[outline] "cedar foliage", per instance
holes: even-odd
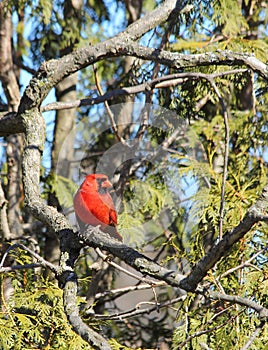
[[[160,263],[185,273],[206,253],[218,236],[222,175],[222,159],[224,151],[224,121],[219,98],[208,81],[201,79],[189,79],[182,84],[153,92],[152,101],[174,112],[182,120],[187,121],[200,143],[197,156],[189,157],[188,148],[194,149],[193,145],[182,146],[181,140],[175,140],[170,147],[174,152],[162,161],[155,163],[145,162],[129,177],[124,189],[124,197],[119,214],[119,227],[128,242],[141,250],[149,247]],[[203,349],[203,344],[213,349],[242,348],[261,322],[255,312],[243,306],[218,301],[200,300],[189,292],[184,299],[156,312],[116,321],[92,321],[85,313],[83,320],[107,336],[113,349],[136,348],[157,348],[162,339],[173,349],[190,348],[196,350]],[[225,191],[223,231],[228,231],[238,224],[251,204],[255,202],[267,180],[267,150],[268,92],[264,82],[248,71],[235,75],[219,75],[215,80],[228,111],[230,132],[228,170]],[[61,300],[62,292],[53,279],[43,277],[44,269],[21,270],[1,275],[1,302],[0,325],[2,349],[87,349],[91,348],[72,330],[65,316]],[[190,53],[214,52],[218,49],[252,53],[265,63],[267,59],[268,44],[267,35],[267,7],[260,1],[215,0],[211,1],[195,1],[191,13],[181,14],[168,33],[171,39],[165,48],[173,52]],[[242,269],[233,269],[267,246],[267,225],[258,223],[232,250],[229,256],[221,260],[202,282],[210,289],[251,298],[268,307],[267,250]],[[24,30],[24,54],[31,67],[48,58],[54,58],[77,37],[76,29],[63,23],[63,1],[38,1],[36,5],[13,1],[11,6],[17,14],[25,10],[25,23],[30,20],[34,29],[31,34]],[[115,137],[110,129],[100,134],[100,127],[103,123],[103,106],[80,107],[76,114],[78,123],[87,115],[91,120],[90,130],[85,128],[76,133],[75,149],[85,154],[85,168],[94,169],[101,154],[115,143]],[[138,84],[151,77],[153,63],[135,61],[127,75],[123,70],[125,58],[118,58],[97,63],[98,76],[104,92],[123,86]],[[75,46],[103,40],[116,23],[106,1],[87,1],[82,20],[81,42],[75,42]],[[65,213],[69,214],[78,180],[78,171],[70,180],[50,173],[49,164],[45,164],[42,175],[44,199],[47,199],[48,191],[53,191]],[[84,251],[75,266],[80,279],[79,303],[83,306],[92,274],[91,266],[96,258],[92,251]],[[97,97],[95,78],[91,67],[81,72],[77,89],[81,97]],[[38,242],[41,256],[44,250],[42,234],[47,229],[27,215],[22,206],[22,219],[32,227],[25,232]],[[106,305],[107,314],[122,311],[115,299],[102,296],[96,301],[97,305]],[[235,67],[209,66],[192,68],[187,71],[208,74],[221,73]],[[157,289],[157,302],[175,299],[178,292],[167,286]],[[164,25],[142,40],[158,48],[165,30]],[[252,344],[251,349],[265,349],[268,342],[267,324]],[[111,1],[112,6],[123,18],[117,30],[123,29],[127,22],[127,11],[122,1]],[[175,130],[164,133],[156,129],[148,130],[147,138],[158,145]],[[27,264],[34,262],[24,251],[19,252],[10,256],[10,265]],[[182,199],[187,196],[191,181],[195,184],[194,195],[186,206],[176,203],[174,193],[179,193]],[[164,230],[156,219],[163,209],[171,217],[169,226]],[[115,288],[115,274],[103,284],[108,290]],[[12,296],[6,297],[4,293],[7,281],[12,282]],[[143,1],[143,11],[151,10],[155,1]],[[14,22],[14,39],[21,31],[22,23]],[[159,65],[160,74],[175,73],[172,69]],[[164,168],[170,179],[170,189],[166,185],[166,180],[161,176]],[[6,168],[4,152],[2,153],[2,170]],[[151,293],[146,301],[155,302],[155,296]],[[144,94],[136,95],[136,101],[142,101]],[[143,224],[149,220],[151,224],[143,231]],[[14,40],[14,50],[22,50]],[[47,144],[47,153],[51,151],[51,140]],[[7,186],[7,180],[3,173],[3,185]],[[128,132],[129,139],[136,134]]]

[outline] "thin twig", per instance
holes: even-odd
[[[115,120],[114,115],[107,101],[104,101],[104,103],[108,116],[110,120],[111,126],[115,135],[119,142],[120,142],[125,145],[126,143],[126,142],[123,137],[119,134],[117,126]],[[94,63],[93,65],[93,68],[95,81],[97,89],[100,95],[103,96],[104,94],[101,86],[99,80],[98,76],[97,67]]]
[[[110,256],[109,256],[105,254],[98,248],[96,248],[96,253],[105,261],[110,265],[114,267],[120,271],[128,275],[129,276],[133,277],[133,278],[148,284],[152,286],[154,286],[157,282],[147,278],[140,276],[137,275],[125,269],[114,262],[110,260]],[[163,281],[162,284],[163,286],[167,284]]]
[[[0,185],[0,232],[4,239],[10,239],[12,236],[9,226],[8,222],[7,213],[7,206],[8,202],[5,197],[2,187],[1,182]]]
[[[259,334],[265,325],[266,322],[264,320],[262,321],[261,321],[259,326],[257,327],[256,328],[252,335],[248,341],[241,349],[241,350],[245,350],[249,349],[251,345]]]
[[[59,268],[53,264],[47,261],[42,257],[38,254],[33,251],[24,245],[23,244],[15,243],[15,244],[9,247],[4,254],[0,263],[0,268],[2,269],[6,258],[10,251],[15,249],[20,248],[26,251],[35,258],[39,261],[41,266],[48,268],[53,272],[56,274],[59,272]]]
[[[133,86],[128,87],[124,87],[116,90],[110,91],[95,98],[87,98],[73,101],[61,102],[53,102],[41,107],[41,111],[44,112],[55,110],[69,109],[77,107],[100,104],[113,99],[113,98],[126,95],[137,94],[149,90],[153,88],[164,88],[168,87],[175,86],[184,82],[188,79],[205,79],[207,80],[228,75],[232,75],[244,73],[249,70],[245,69],[238,69],[219,73],[212,74],[208,74],[189,72],[179,73],[167,75],[153,79],[144,83]]]
[[[210,333],[219,329],[223,327],[232,322],[235,320],[238,315],[236,315],[229,318],[224,322],[219,325],[203,330],[195,332],[195,333],[187,337],[183,342],[179,344],[179,349],[182,349],[188,342],[194,338],[199,337],[202,335]],[[210,323],[209,321],[201,328],[203,328],[209,324]],[[240,313],[244,312],[245,311],[241,311]]]
[[[22,270],[36,268],[43,266],[42,264],[32,263],[33,264],[18,265],[7,267],[0,267],[0,273],[8,273],[17,270]]]
[[[138,284],[133,286],[129,286],[115,289],[112,289],[101,293],[97,293],[95,296],[95,299],[99,299],[108,296],[120,294],[120,296],[123,294],[130,292],[135,291],[145,290],[158,287],[166,286],[166,283],[164,282],[155,282],[152,286],[152,284],[145,283],[147,284]]]
[[[187,297],[184,295],[171,300],[168,300],[162,303],[155,304],[154,302],[152,303],[154,306],[146,308],[141,309],[141,306],[145,304],[149,304],[149,302],[138,303],[135,307],[126,311],[120,313],[116,313],[111,315],[99,315],[97,314],[93,316],[97,319],[106,320],[122,320],[127,318],[139,316],[145,314],[149,314],[154,311],[167,307],[168,307],[177,303],[184,300]]]
[[[225,194],[225,189],[228,172],[228,168],[229,148],[229,128],[228,115],[227,111],[226,106],[219,90],[213,79],[209,79],[209,81],[219,99],[221,105],[223,117],[224,119],[225,133],[224,142],[224,158],[223,171],[222,178],[221,193],[221,197],[219,215],[219,240],[221,240],[223,235],[223,220],[224,216]]]
[[[265,252],[268,248],[268,246],[266,246],[266,247],[262,249],[258,252],[254,254],[251,258],[246,261],[245,262],[226,271],[221,275],[216,279],[218,280],[238,270],[248,266],[251,266],[250,263],[252,261],[258,257],[260,255]]]

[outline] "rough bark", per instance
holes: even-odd
[[[5,3],[3,1],[0,5],[0,78],[8,103],[9,112],[13,112],[17,111],[20,99],[20,93],[14,66],[13,67],[12,52],[12,21],[11,14]],[[8,219],[10,227],[10,231],[15,237],[22,233],[21,225],[20,208],[21,199],[22,195],[20,167],[21,155],[22,139],[21,135],[12,135],[7,138],[7,153],[8,175],[7,197],[8,203]]]
[[[198,285],[203,279],[211,268],[222,258],[228,255],[233,245],[246,235],[255,224],[261,221],[268,222],[268,214],[267,210],[268,198],[268,184],[264,189],[259,199],[248,210],[243,220],[229,232],[225,233],[223,239],[216,243],[211,249],[192,269],[188,276],[184,276],[173,271],[160,266],[150,259],[131,248],[111,238],[106,234],[102,234],[98,229],[90,229],[85,233],[79,233],[79,237],[87,244],[95,248],[97,247],[105,250],[124,261],[129,265],[141,272],[157,279],[163,280],[171,285],[179,287],[187,291],[197,292]]]
[[[150,48],[145,48],[134,42],[146,32],[167,19],[171,13],[178,13],[185,3],[180,4],[176,1],[172,0],[163,3],[163,5],[130,26],[125,31],[113,38],[98,44],[75,51],[57,60],[51,60],[43,63],[25,91],[19,107],[18,116],[19,120],[18,129],[25,131],[25,138],[22,167],[22,172],[25,195],[25,204],[28,209],[36,218],[44,223],[59,236],[61,243],[61,251],[60,268],[57,276],[61,285],[64,289],[64,302],[66,313],[75,330],[79,334],[97,349],[110,349],[109,344],[98,334],[83,324],[78,312],[75,301],[77,289],[77,279],[73,271],[73,267],[82,246],[87,245],[104,249],[123,260],[142,273],[164,281],[169,285],[206,296],[213,299],[220,299],[235,302],[255,309],[263,319],[268,317],[268,310],[257,304],[242,298],[214,293],[198,286],[207,273],[222,257],[227,255],[234,243],[243,237],[257,221],[267,221],[267,187],[255,206],[251,207],[242,222],[231,231],[226,233],[221,241],[217,243],[206,256],[197,263],[190,274],[186,277],[157,264],[145,256],[126,246],[95,230],[89,230],[87,234],[75,233],[67,219],[54,208],[45,204],[41,198],[40,187],[40,176],[41,160],[45,139],[45,124],[40,109],[41,104],[51,89],[68,76],[87,66],[107,57],[116,57],[124,55],[138,57],[163,63],[170,67],[177,68],[214,64],[223,65],[246,65],[267,80],[268,70],[266,65],[250,55],[226,51],[196,55],[183,55],[162,50],[158,51]],[[4,118],[4,123],[0,123],[0,132],[6,133],[14,133],[14,129]],[[11,127],[7,130],[3,130],[3,125]]]
[[[71,132],[75,123],[76,113],[76,109],[74,108],[69,110],[58,110],[56,114],[53,139],[53,143],[51,157],[51,172],[67,178],[71,178],[71,160],[73,159],[74,149],[74,134]],[[83,1],[75,1],[69,0],[64,2],[64,12],[65,26],[63,29],[63,36],[70,31],[69,30],[68,26],[72,27],[73,35],[71,43],[60,52],[61,56],[72,52],[75,44],[79,42],[81,28],[82,24],[81,13],[82,13]],[[55,89],[57,101],[61,103],[70,100],[75,100],[77,96],[76,91],[76,85],[78,81],[78,73],[75,73],[66,77],[56,85]],[[54,262],[58,261],[60,255],[59,240],[55,232],[48,230],[46,233],[45,256],[48,261]],[[60,208],[60,204],[55,194],[56,193],[49,193],[48,204]],[[68,136],[68,143],[63,143]],[[72,139],[69,135],[73,135]]]
[[[8,210],[8,218],[10,229],[12,233],[13,238],[22,234],[23,232],[21,224],[22,224],[21,209],[21,205],[23,201],[23,195],[21,179],[21,165],[22,139],[22,135],[10,135],[7,139],[7,146],[6,150],[8,169],[8,186],[7,190]]]
[[[14,68],[12,58],[12,48],[11,44],[12,32],[12,20],[10,11],[4,1],[0,5],[0,79],[2,83],[5,94],[8,101],[9,111],[16,111],[20,100],[20,94],[16,76],[14,72]]]

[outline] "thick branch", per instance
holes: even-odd
[[[66,76],[105,58],[112,57],[118,57],[126,55],[161,63],[175,69],[213,65],[224,65],[231,66],[244,65],[261,75],[264,79],[268,80],[268,65],[263,63],[253,56],[245,53],[236,53],[229,51],[218,51],[214,53],[209,52],[201,54],[181,54],[163,50],[160,51],[137,44],[122,36],[113,38],[89,47],[79,49],[73,53],[65,56],[57,60],[52,60],[40,67],[40,78],[46,79],[45,85],[49,82],[54,85]]]
[[[125,30],[116,36],[103,42],[77,50],[56,60],[51,60],[42,64],[26,89],[20,104],[18,118],[20,119],[22,113],[33,108],[40,108],[41,104],[51,89],[63,79],[71,74],[76,72],[81,69],[105,58],[124,56],[128,50],[129,44],[135,39],[139,38],[149,30],[168,19],[172,11],[179,12],[183,5],[179,5],[176,0],[167,0],[162,5],[140,20],[134,23]],[[1,118],[0,129],[0,135],[6,135],[14,133],[14,125]],[[23,131],[23,123],[21,120],[16,129],[16,133]]]
[[[159,24],[167,21],[170,16],[175,16],[182,12],[186,12],[191,10],[191,6],[187,5],[188,1],[166,0],[159,6],[153,11],[148,13],[140,19],[128,26],[126,30],[118,35],[118,37],[125,36],[130,40],[134,41],[140,38],[141,36],[157,26]]]
[[[253,226],[257,221],[267,220],[266,214],[268,202],[268,184],[263,190],[262,194],[255,204],[249,209],[244,218],[239,224],[229,232],[224,235],[222,240],[215,244],[210,250],[194,267],[188,277],[181,281],[181,287],[186,290],[190,291],[194,291],[201,280],[205,277],[207,273],[215,264],[222,257],[227,255],[234,244],[240,240]]]
[[[254,56],[250,54],[233,52],[228,50],[213,52],[208,52],[200,54],[182,54],[163,50],[159,51],[151,48],[141,46],[135,43],[130,43],[126,48],[125,54],[131,56],[137,57],[146,60],[156,61],[172,68],[177,69],[201,66],[217,65],[238,66],[245,65],[261,76],[266,80],[268,80],[268,65],[260,61]]]
[[[65,77],[81,69],[105,58],[122,56],[127,55],[159,62],[175,69],[207,65],[246,65],[266,79],[268,79],[268,67],[251,55],[239,53],[234,53],[230,51],[223,51],[219,52],[187,55],[161,50],[161,51],[139,45],[131,40],[141,37],[149,28],[154,27],[163,22],[168,18],[169,14],[162,11],[161,16],[154,17],[154,11],[152,11],[146,22],[144,17],[138,21],[139,27],[134,23],[124,31],[112,38],[91,46],[79,49],[57,60],[50,60],[42,65],[26,90],[23,101],[25,105],[39,106],[51,88]],[[165,2],[169,6],[176,1],[171,0]]]
[[[66,277],[63,296],[63,301],[66,314],[69,321],[76,333],[77,333],[89,344],[95,349],[100,350],[112,350],[109,344],[101,335],[90,328],[84,323],[79,315],[79,309],[76,303],[77,287],[77,275],[71,271],[66,274]]]
[[[102,232],[97,228],[92,227],[88,227],[87,232],[78,233],[78,235],[86,244],[95,248],[99,248],[103,249],[116,256],[138,271],[154,278],[160,280],[167,282],[171,286],[179,287],[179,282],[184,276],[166,268],[159,265],[149,258],[124,244],[119,242],[108,235]]]
[[[209,74],[205,74],[197,72],[190,72],[178,73],[167,75],[162,76],[145,82],[144,83],[127,87],[122,87],[122,88],[110,91],[100,96],[93,98],[87,98],[73,101],[57,102],[53,102],[41,107],[41,111],[44,112],[53,110],[66,109],[75,108],[73,107],[89,106],[102,103],[113,99],[120,96],[125,96],[137,94],[143,92],[154,89],[163,88],[174,86],[184,83],[187,79],[204,79],[210,81],[215,78],[224,76],[229,75],[235,75],[247,72],[247,69],[237,69],[219,73]]]
[[[63,57],[58,60],[52,60],[43,64],[40,68],[36,76],[31,80],[30,84],[26,90],[22,103],[21,110],[30,107],[30,105],[39,107],[51,88],[68,75],[84,67],[92,64],[102,59],[109,57],[117,57],[125,55],[133,56],[162,63],[176,69],[183,68],[206,65],[231,65],[229,66],[243,65],[247,66],[255,72],[259,73],[264,79],[268,80],[268,65],[266,65],[251,55],[239,53],[234,53],[230,51],[224,51],[213,53],[205,53],[197,55],[186,55],[165,51],[157,52],[153,49],[140,46],[134,43],[125,43],[127,44],[118,43],[114,38],[101,43],[97,44],[88,48],[83,48]],[[42,112],[54,109],[69,108],[77,107],[85,105],[91,105],[104,102],[120,95],[128,95],[144,91],[147,88],[155,88],[162,80],[156,79],[151,82],[146,83],[133,87],[128,87],[107,93],[94,99],[86,99],[70,103],[66,103],[62,106],[58,104],[52,104],[42,108]],[[3,116],[0,120],[0,136],[23,132],[24,128],[22,120],[14,113],[10,113]],[[190,73],[186,73],[189,78]],[[181,75],[179,79],[184,77]]]
[[[24,103],[27,105],[31,105],[40,106],[40,104],[46,96],[50,89],[67,76],[102,59],[110,57],[117,57],[125,55],[134,39],[135,41],[151,29],[166,21],[172,12],[178,13],[184,6],[184,1],[181,5],[177,0],[166,0],[162,5],[131,25],[116,36],[103,42],[87,47],[82,48],[75,51],[56,60],[51,60],[42,64],[39,70],[31,81],[31,82],[24,96]]]
[[[41,155],[44,144],[44,124],[42,116],[36,109],[32,109],[31,114],[27,112],[21,114],[24,122],[26,132],[25,135],[25,147],[23,157],[23,179],[25,191],[25,204],[30,210],[33,215],[46,224],[61,237],[61,255],[60,268],[56,271],[59,281],[64,287],[64,305],[67,316],[75,331],[92,346],[96,349],[103,349],[110,350],[110,347],[104,338],[85,325],[79,316],[79,312],[76,303],[76,296],[77,286],[76,275],[72,272],[72,268],[80,250],[81,245],[74,236],[70,244],[68,238],[72,232],[72,228],[65,217],[54,208],[48,206],[41,200],[39,184],[41,160]]]
[[[185,292],[183,290],[192,292],[203,295],[211,299],[218,300],[222,300],[239,304],[253,309],[259,314],[260,318],[264,319],[268,318],[268,309],[267,309],[255,302],[239,296],[225,294],[206,290],[206,288],[197,287],[197,284],[201,281],[204,276],[201,278],[195,275],[196,271],[194,268],[191,274],[186,278],[182,279],[184,276],[172,270],[167,269],[159,265],[149,258],[140,253],[135,250],[112,238],[109,235],[102,232],[98,228],[88,227],[85,232],[77,233],[78,237],[86,244],[95,248],[100,248],[107,251],[113,255],[118,257],[132,267],[143,274],[148,275],[158,280],[164,281],[168,284],[174,287],[180,288],[182,296]],[[197,281],[195,288],[186,283],[191,275],[194,274]],[[221,250],[221,255],[217,257],[217,261],[225,254]],[[238,229],[243,222],[235,228]],[[223,239],[220,243],[224,241],[225,235]],[[209,253],[206,257],[211,255]],[[257,202],[255,206],[258,206]],[[198,264],[202,262],[202,259]],[[190,280],[192,282],[192,276]]]
[[[24,128],[23,124],[22,119],[17,116],[17,113],[13,112],[9,112],[11,113],[0,113],[0,136],[8,136],[12,134],[24,133]]]

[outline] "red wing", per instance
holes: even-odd
[[[116,226],[117,224],[117,214],[114,208],[111,208],[109,213],[109,217],[110,225],[112,225]]]
[[[99,207],[98,198],[92,196],[90,202],[88,199],[84,194],[83,192],[79,191],[78,191],[74,198],[74,207],[76,214],[80,219],[83,223],[88,224],[95,226],[99,225],[101,220],[100,220],[103,215],[103,212],[99,213]]]
[[[89,224],[95,226],[102,224],[101,229],[120,241],[122,241],[122,237],[117,231],[116,227],[117,223],[117,214],[114,207],[113,201],[110,195],[106,194],[103,196],[97,195],[94,193],[89,197],[82,192],[78,192],[74,198],[74,207],[78,220],[79,225],[82,230],[85,224]]]
[[[110,225],[117,226],[117,215],[115,210],[113,201],[109,193],[102,195],[93,192],[88,195],[88,193],[82,192],[78,192],[74,199],[74,204],[75,210],[77,214],[84,223],[90,224],[94,226],[98,225],[103,222],[106,225]]]

